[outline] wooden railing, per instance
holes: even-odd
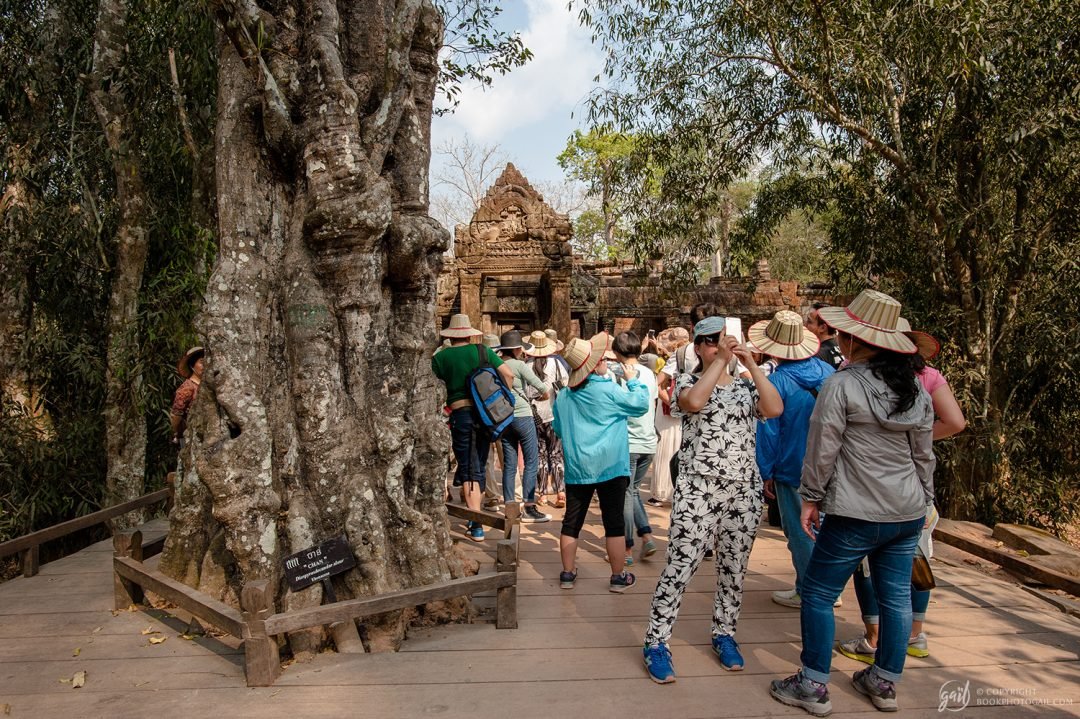
[[[38,573],[40,564],[40,545],[58,539],[80,530],[92,527],[132,511],[164,501],[169,501],[172,496],[172,491],[171,487],[150,493],[129,501],[107,508],[4,542],[0,544],[0,558],[18,553],[20,557],[21,570],[24,577],[32,577]],[[154,541],[164,543],[164,538]]]
[[[470,513],[467,518],[503,530],[508,538],[497,542],[495,571],[367,598],[347,600],[288,612],[273,613],[275,588],[265,579],[246,582],[241,591],[241,611],[166,576],[142,563],[159,550],[156,545],[144,545],[140,531],[118,533],[114,538],[114,599],[117,610],[142,602],[144,590],[153,592],[194,616],[243,641],[245,656],[245,678],[248,686],[270,686],[281,672],[277,635],[328,625],[333,637],[355,635],[355,620],[383,613],[491,590],[496,590],[496,628],[517,628],[516,586],[518,559],[517,516],[515,507],[508,510],[512,516],[504,517],[490,513]],[[352,632],[334,631],[345,626]]]

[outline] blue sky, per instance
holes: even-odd
[[[563,176],[556,160],[574,129],[585,128],[585,101],[603,64],[601,51],[590,43],[590,32],[579,26],[576,11],[567,10],[567,0],[509,0],[499,21],[501,27],[520,31],[525,44],[535,55],[530,62],[506,75],[496,77],[491,88],[464,86],[460,95],[460,104],[453,114],[433,119],[432,146],[437,147],[448,139],[467,139],[478,145],[499,144],[502,150],[531,181],[560,181]],[[432,175],[437,175],[439,157],[434,156]]]

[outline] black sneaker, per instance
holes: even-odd
[[[537,509],[535,505],[527,505],[524,509],[521,516],[521,521],[524,523],[541,523],[551,521],[551,516],[541,512]]]
[[[715,554],[714,550],[710,548],[705,551],[704,558],[706,560],[710,560],[714,558]]]
[[[577,572],[562,571],[560,574],[560,587],[563,589],[573,589],[575,581],[577,576]]]
[[[655,498],[651,497],[645,501],[646,503],[651,506],[659,507],[663,507],[663,502]]]
[[[632,586],[636,583],[636,578],[634,574],[624,570],[623,574],[615,575],[611,575],[609,587],[609,592],[622,593]]]

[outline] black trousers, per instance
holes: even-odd
[[[605,537],[624,537],[625,528],[623,510],[629,477],[621,476],[595,484],[566,484],[566,498],[567,504],[561,531],[562,535],[578,538],[585,521],[594,491],[598,495]]]

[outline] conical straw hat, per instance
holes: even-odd
[[[576,338],[571,339],[566,345],[563,355],[571,369],[568,385],[574,387],[582,383],[599,363],[607,349],[608,335],[602,332],[587,340]]]
[[[837,330],[850,334],[871,346],[903,354],[914,354],[917,350],[915,343],[898,329],[901,304],[891,296],[875,290],[868,289],[863,291],[846,307],[823,307],[818,310],[818,316],[830,326]]]
[[[819,339],[803,327],[802,317],[791,311],[784,310],[776,313],[772,319],[759,321],[748,329],[747,336],[751,345],[764,354],[784,360],[804,360],[814,356],[820,347]]]

